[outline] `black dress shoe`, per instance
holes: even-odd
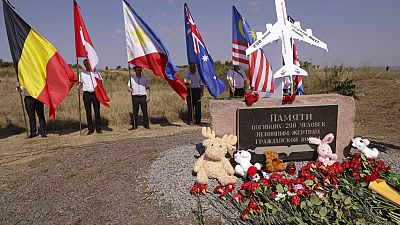
[[[133,126],[132,127],[127,130],[134,130],[138,128]]]
[[[149,125],[143,127],[146,129],[150,129]]]
[[[43,138],[47,138],[47,134],[45,133],[43,134],[41,134],[42,139]]]
[[[102,134],[103,133],[101,129],[99,129],[95,131],[97,132],[95,133]]]
[[[89,130],[87,134],[88,135],[90,135],[94,133],[94,131],[93,130]]]
[[[39,135],[37,134],[39,133],[33,133],[35,134],[31,134],[30,133],[29,138],[33,138]]]

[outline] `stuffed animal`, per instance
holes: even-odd
[[[251,153],[247,151],[243,150],[241,150],[234,154],[234,159],[236,163],[238,163],[235,167],[235,173],[243,177],[244,178],[246,177],[247,173],[249,167],[253,166],[250,162],[251,158]],[[257,163],[254,165],[257,169],[261,169],[261,165],[258,163]]]
[[[367,147],[370,143],[371,142],[367,139],[363,139],[359,137],[357,137],[352,139],[352,146],[356,148],[362,152],[365,156],[371,158],[375,158],[378,156],[379,152],[376,148],[371,149]]]
[[[230,183],[234,183],[238,180],[234,175],[234,170],[228,159],[224,157],[226,153],[231,150],[235,150],[235,145],[237,141],[237,136],[233,135],[225,135],[221,138],[215,137],[215,132],[208,127],[202,127],[202,135],[206,138],[203,142],[203,146],[205,147],[205,151],[203,155],[196,161],[194,166],[194,170],[197,174],[196,181],[201,184],[207,184],[209,178],[214,178],[218,180],[224,186]]]
[[[269,177],[267,173],[265,171],[261,170],[254,166],[252,166],[248,168],[248,172],[246,178],[248,180],[249,180],[257,182],[262,178],[267,179],[269,179]]]
[[[318,145],[317,149],[318,157],[317,161],[322,162],[325,166],[333,164],[337,158],[337,154],[332,153],[332,150],[330,146],[329,145],[333,140],[334,139],[334,135],[331,133],[329,133],[321,140],[317,138],[314,138],[310,137],[309,139],[309,143],[312,144]]]
[[[266,160],[266,170],[269,172],[277,172],[284,171],[286,168],[286,163],[282,163],[284,162],[280,159],[279,158],[278,153],[274,151],[265,151],[264,153]]]

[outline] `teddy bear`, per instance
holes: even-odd
[[[230,183],[236,183],[237,179],[234,175],[234,170],[228,159],[225,156],[228,151],[235,150],[235,145],[237,141],[237,136],[232,134],[230,135],[225,135],[221,138],[215,136],[215,132],[208,127],[202,127],[202,134],[206,139],[202,142],[205,149],[204,154],[196,161],[194,166],[194,170],[197,174],[196,181],[201,184],[207,184],[210,177],[218,180],[221,184],[225,186]]]
[[[371,142],[367,139],[363,139],[359,137],[357,137],[352,139],[352,146],[356,148],[362,152],[365,156],[371,158],[375,158],[378,156],[379,152],[376,148],[371,149],[367,147],[370,143]]]
[[[250,163],[251,157],[251,153],[247,151],[243,150],[241,150],[234,154],[234,159],[236,163],[238,163],[235,167],[235,173],[243,177],[244,178],[246,177],[247,173],[249,167],[254,166]],[[261,169],[261,165],[258,163],[257,163],[254,165],[258,170]]]
[[[284,171],[286,168],[286,163],[283,163],[283,160],[279,159],[278,153],[274,151],[265,151],[264,153],[266,160],[266,170],[269,172],[277,172]]]
[[[309,143],[318,145],[317,150],[318,156],[317,160],[318,162],[322,162],[325,166],[330,165],[332,165],[335,161],[336,163],[337,155],[337,154],[332,153],[332,150],[330,146],[329,145],[333,140],[334,139],[334,135],[331,133],[329,133],[321,140],[317,138],[310,137],[309,139]]]

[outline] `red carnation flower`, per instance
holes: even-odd
[[[291,198],[291,200],[293,204],[293,205],[297,207],[299,205],[300,201],[300,200],[299,196],[295,195],[294,194]]]

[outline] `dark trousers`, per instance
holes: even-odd
[[[36,99],[30,96],[25,96],[24,100],[25,104],[25,107],[29,118],[30,130],[30,134],[34,136],[37,132],[35,111],[39,119],[39,126],[40,124],[39,130],[39,134],[44,135],[46,134],[45,127],[46,129],[46,122],[44,114],[44,104]]]
[[[87,123],[89,132],[90,131],[94,131],[92,115],[92,104],[93,106],[95,118],[95,128],[97,131],[101,130],[100,125],[100,103],[97,99],[95,93],[96,92],[86,92],[86,90],[83,94],[83,100],[86,113]]]
[[[136,128],[137,128],[138,114],[139,110],[139,106],[140,106],[143,116],[143,122],[145,127],[147,127],[149,126],[149,122],[147,106],[146,97],[145,95],[140,96],[134,95],[132,98],[133,111],[132,126]]]
[[[193,122],[193,118],[194,116],[194,120],[195,124],[200,124],[201,122],[201,89],[199,88],[189,88],[188,93],[189,91],[187,98],[186,98],[188,110],[188,122],[191,123]],[[193,108],[195,112],[193,116],[193,110]]]
[[[245,89],[243,88],[235,88],[234,93],[232,93],[231,89],[230,92],[230,97],[244,97],[245,91]]]

